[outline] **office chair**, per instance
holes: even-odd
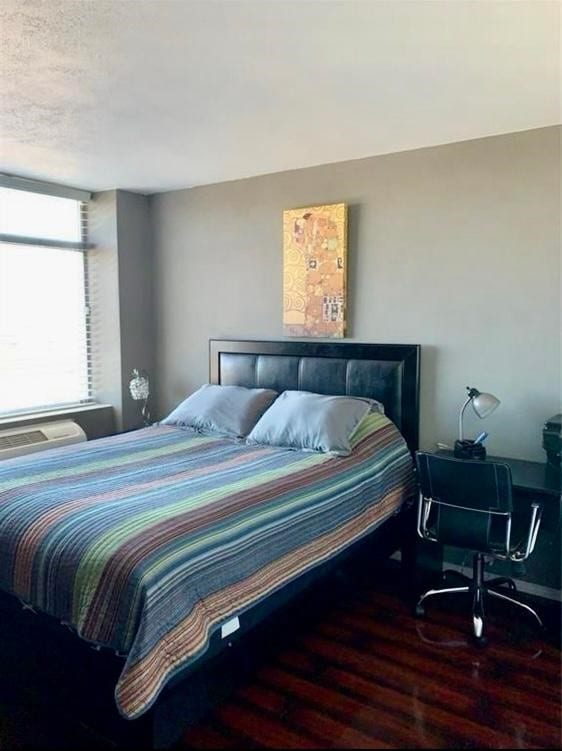
[[[467,583],[462,586],[428,590],[419,599],[416,606],[416,615],[421,618],[425,612],[423,603],[428,598],[443,594],[470,593],[473,599],[472,610],[473,632],[477,645],[486,644],[484,602],[489,597],[500,599],[523,609],[533,616],[542,628],[542,620],[532,608],[498,590],[504,585],[515,592],[515,582],[506,576],[484,581],[485,556],[522,563],[534,550],[541,519],[542,509],[536,502],[531,505],[530,518],[524,521],[513,513],[511,472],[507,465],[490,461],[468,460],[417,452],[416,457],[419,484],[418,533],[423,539],[468,550],[473,552],[473,577],[469,578],[457,572],[446,572],[442,575],[453,573]]]

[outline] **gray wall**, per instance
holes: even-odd
[[[151,196],[154,241],[156,333],[156,365],[159,381],[159,410],[162,415],[208,378],[208,341],[209,337],[282,338],[282,209],[341,201],[349,203],[349,339],[364,341],[422,344],[421,446],[432,449],[435,441],[454,441],[458,414],[466,384],[495,393],[503,402],[497,411],[482,423],[472,414],[466,420],[467,436],[485,427],[489,432],[489,452],[543,461],[541,434],[543,420],[560,410],[560,129],[553,127],[272,175]]]
[[[128,388],[131,372],[134,367],[145,369],[152,375],[154,370],[153,349],[152,247],[149,202],[146,196],[118,190],[95,194],[90,204],[90,238],[95,247],[89,253],[89,273],[92,311],[93,391],[97,401],[110,404],[114,407],[117,430],[136,428],[142,425],[140,406],[131,399]]]
[[[121,390],[123,427],[130,428],[141,426],[140,405],[130,398],[129,383],[132,368],[140,368],[146,370],[154,381],[153,342],[154,344],[152,283],[153,279],[152,256],[152,244],[148,196],[117,190],[117,211],[119,262],[119,300],[121,335],[121,365],[122,371]]]

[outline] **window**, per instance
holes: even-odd
[[[86,204],[77,199],[0,187],[0,416],[72,405],[91,401],[86,239],[87,240]]]

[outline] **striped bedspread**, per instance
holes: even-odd
[[[255,446],[168,426],[154,426],[113,437],[0,462],[0,588],[69,625],[84,639],[127,655],[114,695],[122,716],[136,718],[151,706],[168,679],[206,651],[211,633],[232,616],[240,614],[305,571],[326,560],[368,532],[397,510],[412,489],[412,463],[403,438],[388,418],[373,414],[362,422],[349,457],[332,457],[322,454]]]

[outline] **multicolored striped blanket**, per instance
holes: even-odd
[[[166,681],[205,652],[212,633],[231,617],[238,615],[308,570],[331,557],[389,517],[412,491],[412,462],[405,443],[395,426],[385,416],[372,414],[362,422],[353,440],[355,448],[349,458],[258,446],[169,426],[154,426],[129,433],[0,462],[0,588],[69,625],[82,638],[127,655],[114,695],[121,714],[135,719],[152,705]]]

